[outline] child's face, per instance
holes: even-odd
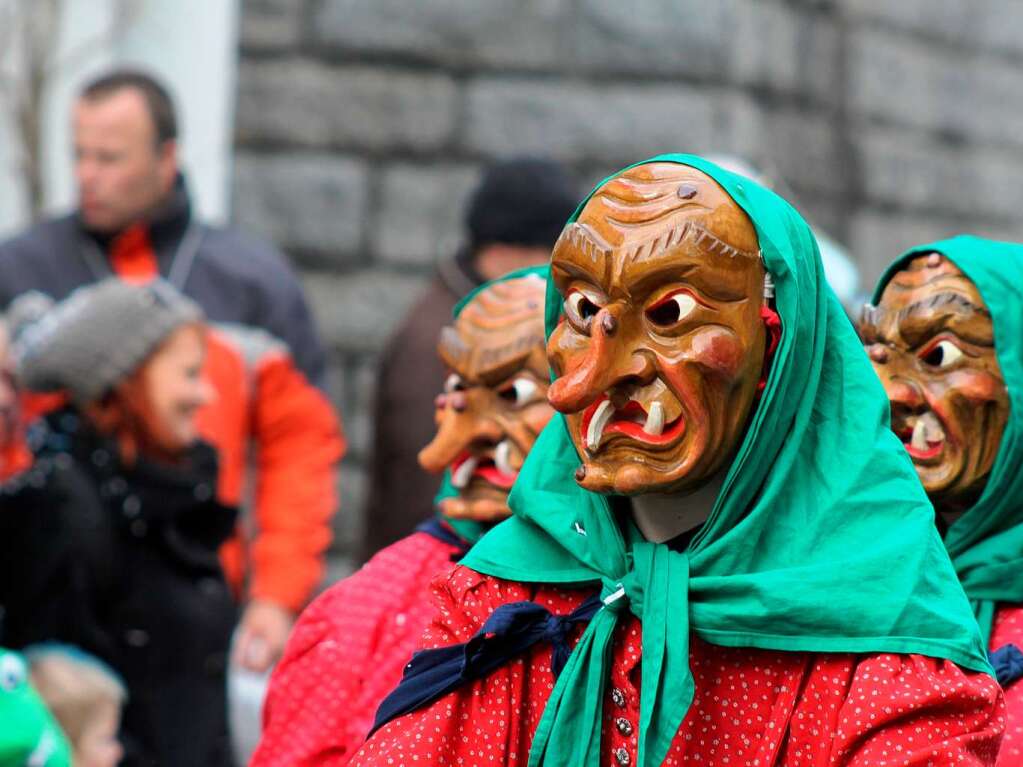
[[[79,742],[75,743],[74,763],[75,767],[116,767],[123,755],[123,749],[117,737],[120,721],[120,710],[118,704],[111,702],[106,702],[96,707],[94,719],[86,726]]]
[[[15,437],[18,419],[18,396],[13,373],[13,363],[10,357],[10,349],[6,330],[0,327],[0,448],[7,446]]]

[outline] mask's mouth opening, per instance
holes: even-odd
[[[476,454],[466,449],[450,464],[451,483],[458,490],[466,490],[475,480],[479,480],[499,490],[507,491],[511,489],[519,472],[512,467],[510,461],[511,443],[506,439]]]
[[[630,400],[619,408],[615,408],[608,395],[604,394],[590,405],[583,413],[580,430],[582,443],[590,454],[598,451],[605,438],[613,434],[619,434],[639,442],[654,445],[664,445],[672,443],[684,434],[686,423],[681,413],[670,422],[665,422],[665,407],[660,401],[654,400],[646,408],[637,400]]]
[[[927,465],[936,463],[944,449],[947,441],[946,431],[940,419],[930,410],[922,414],[905,416],[899,424],[893,424],[893,429],[900,438],[906,450],[916,463]]]

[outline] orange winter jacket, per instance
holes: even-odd
[[[310,598],[322,576],[324,554],[331,537],[330,519],[337,506],[336,465],[345,448],[340,422],[322,389],[325,358],[296,278],[279,252],[232,230],[207,226],[193,219],[184,180],[179,178],[170,203],[148,224],[134,225],[112,239],[88,233],[76,214],[44,221],[0,246],[0,308],[27,290],[39,290],[60,301],[77,287],[114,273],[126,280],[146,280],[161,274],[203,307],[211,322],[205,374],[220,396],[200,414],[200,431],[220,452],[219,495],[224,503],[244,505],[254,511],[221,553],[227,575],[240,592],[298,611]],[[60,403],[51,397],[29,403],[26,409],[38,412]]]
[[[217,393],[217,400],[199,413],[199,429],[204,438],[218,449],[220,456],[219,500],[232,506],[251,498],[254,525],[243,525],[221,552],[226,575],[241,592],[247,573],[249,598],[270,600],[297,612],[303,607],[324,575],[323,558],[331,539],[330,520],[337,507],[335,466],[344,453],[345,444],[339,421],[325,395],[296,368],[284,344],[265,331],[241,326],[211,325],[204,373]],[[252,481],[246,483],[250,464]]]

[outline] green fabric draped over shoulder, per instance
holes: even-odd
[[[971,669],[991,673],[978,628],[935,527],[932,510],[905,451],[889,427],[888,402],[853,329],[824,278],[816,242],[807,224],[787,202],[767,189],[695,156],[670,154],[644,161],[682,163],[708,173],[746,211],[756,228],[766,268],[772,274],[783,329],[765,391],[707,522],[682,554],[644,540],[630,523],[624,531],[616,522],[607,497],[581,489],[572,478],[580,462],[562,416],[557,415],[540,435],[511,494],[513,517],[490,531],[462,562],[480,573],[522,582],[572,584],[600,589],[606,604],[592,619],[557,681],[534,738],[529,765],[599,765],[603,694],[609,669],[613,631],[621,611],[629,609],[643,622],[638,765],[660,765],[692,702],[695,686],[689,666],[690,632],[713,644],[791,651],[862,653],[915,653],[944,658]],[[559,317],[561,298],[548,281],[547,335]]]
[[[491,526],[475,520],[451,518],[440,511],[440,504],[444,499],[457,496],[458,492],[451,482],[450,470],[445,470],[443,477],[442,484],[433,501],[437,516],[453,529],[460,537],[471,545],[475,544]],[[549,279],[549,264],[515,270],[495,280],[483,283],[472,290],[455,305],[452,312],[453,318],[457,320],[463,309],[480,293],[494,284],[533,275],[537,276],[545,280]]]
[[[997,602],[1023,603],[1023,245],[962,235],[953,238],[918,246],[904,253],[884,274],[875,292],[875,304],[890,280],[913,257],[933,252],[941,253],[953,262],[975,284],[992,317],[996,354],[1008,392],[1010,405],[1007,423],[990,477],[979,500],[950,526],[945,536],[945,543],[959,578],[972,604],[986,644],[990,637]]]

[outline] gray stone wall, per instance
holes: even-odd
[[[239,224],[276,240],[301,269],[332,357],[335,402],[342,411],[352,448],[340,474],[344,509],[337,520],[336,571],[344,571],[364,523],[361,516],[375,352],[422,285],[436,256],[457,246],[461,208],[482,163],[510,153],[548,153],[566,161],[586,184],[630,161],[664,151],[735,152],[772,167],[809,220],[849,246],[869,286],[889,259],[911,244],[965,230],[988,236],[1023,239],[1023,3],[1012,0],[420,0],[244,0],[236,131],[234,218]]]

